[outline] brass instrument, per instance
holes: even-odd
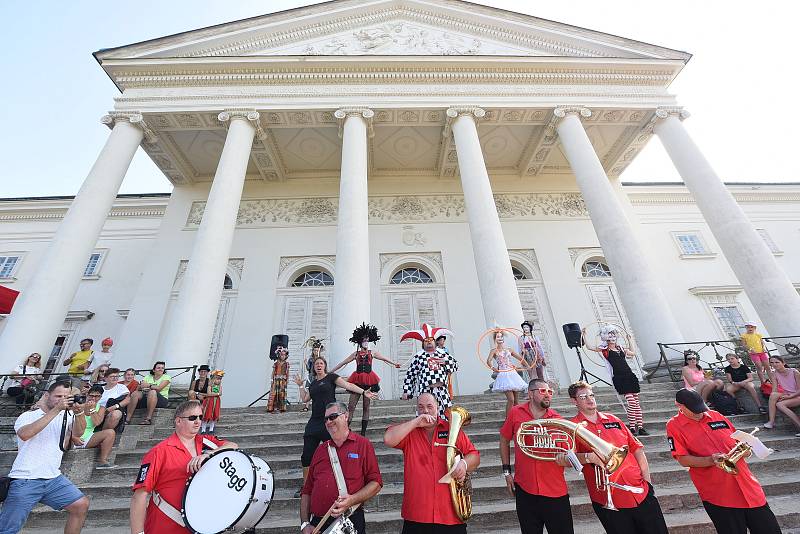
[[[460,430],[462,426],[468,426],[471,422],[471,415],[465,408],[458,406],[451,407],[449,436],[447,444],[435,443],[435,446],[443,446],[448,448],[446,455],[448,473],[453,468],[454,460],[457,453],[463,458],[463,453],[456,447],[456,441]],[[472,514],[472,505],[471,501],[472,489],[469,473],[467,473],[462,483],[453,478],[449,481],[451,497],[455,511],[461,521],[465,522],[468,521]]]
[[[521,423],[516,435],[516,445],[522,453],[534,459],[545,461],[556,461],[561,454],[574,455],[574,450],[578,439],[587,445],[604,463],[604,467],[596,466],[596,485],[600,491],[606,490],[607,498],[606,509],[616,510],[611,497],[611,489],[615,488],[640,494],[641,489],[610,482],[610,475],[621,466],[628,452],[628,446],[617,447],[607,442],[585,428],[585,424],[580,424],[564,419],[541,419]]]
[[[740,459],[750,457],[752,453],[752,446],[744,441],[738,441],[734,447],[732,447],[730,451],[721,458],[716,461],[716,466],[728,473],[732,475],[738,475],[738,469],[736,465]],[[759,430],[756,428],[749,434],[752,436]]]

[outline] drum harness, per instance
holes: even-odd
[[[160,511],[176,523],[182,527],[187,527],[182,516],[181,511],[162,498],[158,492],[154,491],[151,496],[152,501]],[[219,448],[216,444],[204,437],[201,443],[205,446],[213,450]]]
[[[340,497],[348,494],[345,480],[338,456],[336,451],[328,442],[327,446],[333,473]],[[360,505],[357,505],[350,508],[331,525],[325,532],[354,532],[353,526],[348,517],[354,513]],[[333,505],[319,522],[317,527],[313,530],[314,534],[321,532],[321,528],[329,518]]]

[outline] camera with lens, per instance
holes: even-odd
[[[87,399],[86,395],[74,395],[73,398],[72,402],[75,404],[85,404]]]

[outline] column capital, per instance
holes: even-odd
[[[109,111],[107,114],[101,117],[100,122],[112,129],[118,121],[127,122],[140,128],[144,133],[144,138],[146,142],[152,144],[158,142],[158,137],[145,121],[142,114],[138,112],[131,112]]]
[[[461,116],[469,116],[476,123],[486,116],[486,112],[484,109],[477,106],[454,106],[446,109],[446,121],[442,133],[443,137],[447,138],[450,136],[452,124],[455,119]]]
[[[233,120],[245,120],[251,122],[256,131],[256,137],[261,140],[266,139],[266,133],[260,122],[260,113],[253,109],[237,108],[229,108],[219,113],[217,118],[227,129]]]
[[[591,117],[592,113],[590,109],[584,106],[559,106],[554,109],[553,113],[558,122],[559,120],[564,118],[568,115],[573,114],[583,118],[587,118]]]
[[[657,126],[662,122],[669,117],[675,117],[682,121],[690,116],[689,112],[683,108],[678,106],[672,106],[668,107],[660,107],[656,109],[654,114],[645,128],[645,132],[650,134],[654,133]]]
[[[347,118],[352,116],[359,117],[365,121],[367,128],[368,137],[374,137],[373,121],[374,113],[372,109],[365,107],[343,107],[336,110],[333,115],[337,120],[339,128],[338,136],[341,138],[343,134],[343,126]]]

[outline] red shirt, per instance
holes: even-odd
[[[394,447],[403,451],[404,457],[404,491],[401,515],[405,520],[422,523],[449,525],[462,524],[454,509],[451,498],[449,485],[437,481],[447,473],[446,452],[448,448],[434,445],[434,443],[447,444],[449,437],[450,422],[439,418],[433,430],[433,440],[429,439],[424,428],[415,428]],[[460,430],[455,444],[465,458],[468,454],[480,454],[464,432]]]
[[[145,489],[149,493],[157,491],[165,501],[180,511],[188,475],[187,466],[192,456],[180,440],[176,433],[172,435],[155,446],[145,454],[136,480],[131,490]],[[155,505],[151,499],[148,504],[146,515],[144,530],[148,534],[182,534],[189,533],[188,529],[179,525],[167,516]],[[218,446],[226,443],[211,436],[205,436],[198,434],[195,438],[196,455],[213,448],[202,442],[207,440]]]
[[[729,436],[735,431],[734,425],[724,416],[713,409],[703,413],[701,419],[696,421],[680,413],[670,419],[666,424],[667,437],[673,457],[689,455],[703,457],[710,456],[714,453],[728,453],[737,442]],[[749,469],[747,462],[743,459],[737,463],[738,475],[732,475],[715,466],[703,467],[689,467],[689,474],[702,500],[718,506],[737,508],[756,508],[766,504],[766,498],[762,488]]]
[[[138,389],[139,383],[137,380],[133,379],[130,383],[126,384],[126,386],[130,392],[131,393],[132,393]]]
[[[639,440],[633,436],[625,424],[618,418],[611,414],[607,414],[597,411],[597,422],[591,422],[580,412],[571,420],[577,423],[586,422],[586,428],[602,439],[618,447],[628,445],[628,452],[621,466],[610,475],[610,480],[617,483],[641,488],[645,491],[639,495],[628,491],[612,488],[612,498],[616,508],[635,508],[646,498],[649,492],[649,485],[643,478],[638,462],[633,453],[644,447]],[[607,493],[596,488],[595,464],[586,464],[583,468],[583,473],[589,494],[592,501],[602,505],[607,503]],[[578,440],[575,452],[584,453],[593,451],[582,441]]]
[[[307,477],[300,493],[311,496],[311,513],[318,518],[325,515],[333,504],[339,494],[333,472],[327,447],[328,443],[336,449],[343,475],[346,483],[348,494],[352,495],[360,490],[370,482],[374,481],[383,486],[382,480],[373,446],[369,440],[351,431],[341,446],[337,448],[332,439],[321,444],[316,450],[312,458]]]
[[[558,465],[554,462],[535,460],[522,453],[519,447],[514,446],[514,481],[528,494],[550,497],[561,497],[568,494],[566,482],[564,476],[564,467]],[[500,430],[500,434],[506,439],[516,444],[516,434],[521,424],[535,419],[528,403],[513,406],[507,416],[505,422]],[[548,407],[543,418],[563,418],[560,414]]]

